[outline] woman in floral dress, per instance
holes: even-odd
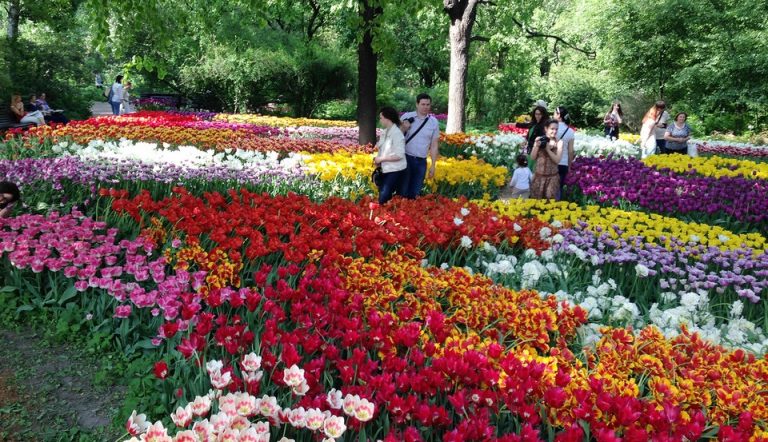
[[[532,158],[536,159],[536,163],[533,180],[531,186],[531,198],[538,199],[556,199],[559,191],[559,181],[558,164],[562,156],[562,145],[557,142],[558,121],[554,120],[549,120],[545,127],[545,135],[536,140],[531,153]]]

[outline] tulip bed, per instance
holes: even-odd
[[[715,157],[709,158],[692,158],[682,155],[659,155],[650,157],[642,162],[632,159],[577,158],[566,180],[566,185],[573,187],[580,193],[602,203],[617,205],[625,202],[653,212],[678,216],[688,219],[723,225],[735,230],[768,233],[768,181],[764,177],[768,171],[763,166],[753,162]]]
[[[765,160],[768,156],[768,146],[756,146],[748,144],[742,144],[728,143],[713,141],[707,141],[703,142],[695,142],[700,153],[705,154],[711,154],[721,156],[743,157],[755,160]]]
[[[22,185],[27,208],[0,222],[1,270],[6,276],[0,295],[0,314],[20,322],[45,313],[107,342],[104,347],[142,366],[119,417],[131,440],[172,441],[348,441],[699,440],[766,440],[768,436],[768,346],[765,292],[768,287],[768,259],[760,194],[761,176],[749,177],[749,163],[716,163],[704,158],[694,173],[672,165],[627,159],[596,159],[589,156],[617,147],[586,138],[567,185],[600,202],[492,201],[509,176],[502,159],[523,142],[517,135],[447,136],[442,145],[458,146],[437,164],[437,176],[426,184],[432,193],[414,201],[395,199],[382,207],[373,202],[369,178],[371,150],[349,142],[355,132],[335,123],[242,116],[144,112],[132,117],[93,119],[62,128],[45,129],[1,146],[0,174]],[[631,177],[639,184],[649,181],[728,197],[723,180],[753,196],[742,206],[697,198],[655,201],[642,192],[628,196],[610,186]],[[626,200],[643,210],[621,210]],[[692,222],[699,211],[713,217]]]

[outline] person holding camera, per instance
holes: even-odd
[[[534,144],[531,155],[536,161],[534,175],[531,185],[531,198],[536,199],[549,199],[554,200],[558,197],[560,185],[560,179],[558,165],[562,157],[563,144],[558,142],[557,134],[558,130],[558,120],[549,120],[545,126],[545,135],[538,138]]]
[[[439,124],[436,118],[430,115],[432,98],[427,94],[422,93],[416,97],[416,111],[406,113],[400,118],[410,124],[405,141],[405,150],[408,173],[407,183],[404,188],[405,196],[409,198],[416,198],[421,192],[427,172],[427,156],[431,157],[431,165],[428,171],[429,178],[434,177],[438,152],[438,144],[440,133]]]
[[[378,152],[374,160],[374,167],[381,167],[381,175],[377,184],[379,191],[379,204],[383,204],[390,200],[395,192],[402,196],[404,192],[404,185],[407,180],[407,162],[405,156],[405,138],[399,127],[400,121],[398,113],[393,107],[383,107],[380,112],[380,123],[385,129],[376,145]]]

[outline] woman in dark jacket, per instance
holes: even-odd
[[[530,155],[537,139],[545,135],[545,124],[549,117],[547,110],[545,107],[539,105],[534,108],[531,114],[531,125],[528,132],[527,139],[527,151]]]

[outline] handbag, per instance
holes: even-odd
[[[383,172],[381,166],[377,166],[373,171],[371,177],[371,179],[376,186],[380,188],[383,183]]]

